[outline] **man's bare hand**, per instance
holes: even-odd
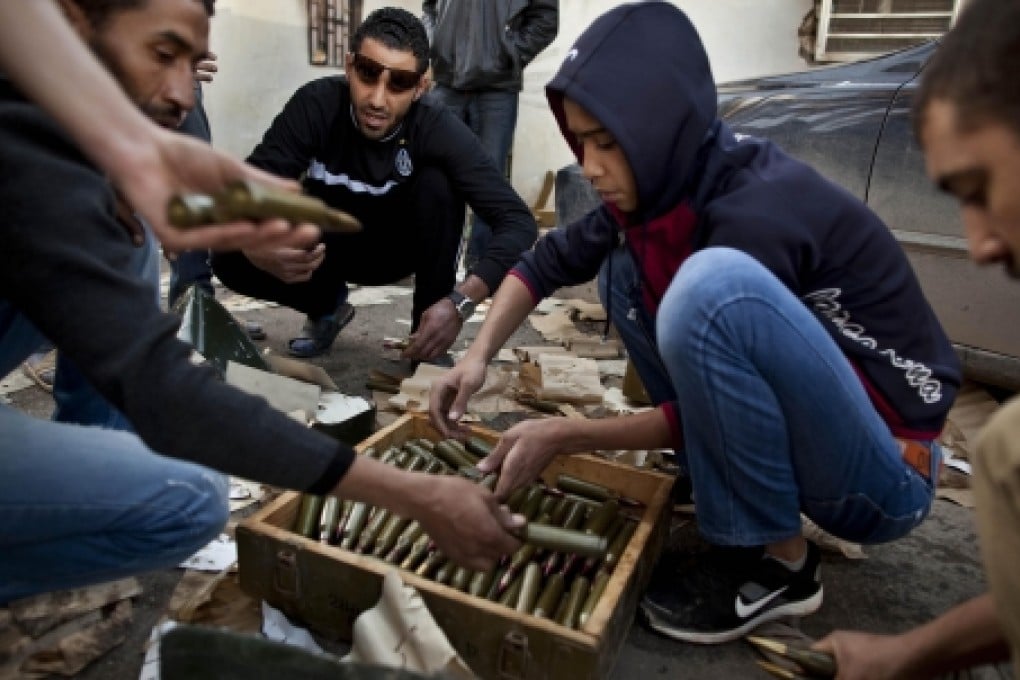
[[[465,414],[469,398],[481,388],[485,381],[486,364],[466,356],[442,378],[434,382],[430,391],[429,413],[432,424],[446,437],[467,436],[470,431],[459,423],[460,418]]]
[[[244,249],[243,253],[254,266],[289,284],[308,281],[314,272],[324,261],[325,251],[325,244],[319,243],[311,249],[297,248]]]
[[[521,543],[510,531],[524,526],[524,517],[512,514],[505,506],[500,505],[493,494],[483,487],[456,476],[429,476],[421,487],[424,491],[418,510],[415,514],[429,536],[436,542],[438,549],[459,565],[476,570],[487,570],[493,567],[500,557],[513,553]]]
[[[167,205],[172,195],[179,193],[217,193],[233,180],[248,179],[285,190],[298,191],[300,186],[295,182],[281,179],[250,166],[191,137],[150,125],[145,143],[127,146],[106,166],[115,186],[135,211],[142,215],[165,247],[178,252],[197,249],[234,250],[243,248],[302,247],[319,239],[319,228],[310,224],[296,226],[285,220],[238,221],[220,225],[183,229],[172,226],[167,218]]]
[[[513,491],[534,481],[562,449],[564,420],[559,418],[523,421],[506,431],[501,437],[491,454],[477,463],[478,470],[486,473],[499,471],[499,479],[494,493],[498,499],[505,500]]]
[[[202,83],[211,83],[215,75],[218,71],[218,66],[216,62],[218,57],[214,52],[207,52],[204,59],[198,62],[195,68],[195,80]]]
[[[909,645],[905,644],[901,636],[871,634],[852,631],[836,631],[813,645],[814,649],[832,654],[835,658],[838,670],[836,680],[889,680],[905,676]]]
[[[445,354],[455,342],[462,327],[462,323],[451,300],[444,297],[427,309],[422,315],[418,328],[411,338],[408,346],[402,353],[402,358],[424,361],[429,361]]]

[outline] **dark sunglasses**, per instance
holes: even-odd
[[[352,62],[354,71],[360,81],[371,86],[376,84],[384,71],[389,71],[389,76],[387,82],[387,87],[392,93],[397,94],[405,92],[414,88],[419,84],[422,74],[415,71],[391,68],[377,62],[359,53],[354,53]]]

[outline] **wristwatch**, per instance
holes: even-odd
[[[453,302],[456,311],[461,322],[466,322],[474,313],[477,303],[457,290],[453,290],[447,297]]]

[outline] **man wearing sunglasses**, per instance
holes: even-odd
[[[289,352],[301,358],[325,353],[355,311],[347,302],[347,283],[381,286],[415,274],[412,319],[412,339],[403,356],[416,360],[435,360],[450,348],[476,303],[494,291],[515,260],[534,243],[538,229],[530,212],[468,128],[440,104],[422,98],[428,88],[428,42],[423,24],[412,14],[399,8],[384,8],[371,13],[356,30],[346,62],[347,77],[327,77],[302,86],[279,114],[248,161],[281,176],[303,179],[304,191],[356,216],[365,227],[359,234],[327,235],[313,249],[254,249],[214,255],[214,270],[225,285],[244,294],[281,303],[308,315],[302,336],[290,340]],[[456,286],[456,257],[464,224],[464,201],[494,229],[488,249],[463,282]]]

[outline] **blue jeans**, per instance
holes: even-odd
[[[58,403],[53,422],[36,419],[9,407],[0,406],[0,585],[0,604],[36,593],[79,586],[151,569],[174,566],[216,536],[228,519],[226,478],[201,466],[156,455],[133,433],[127,419],[93,389],[78,370],[62,355],[58,361],[54,395]],[[33,324],[11,304],[0,299],[0,375],[7,375],[46,340]],[[158,273],[158,262],[151,236],[145,247],[137,249],[133,270],[150,278]]]
[[[505,171],[518,116],[518,92],[493,90],[487,91],[459,91],[438,84],[433,91],[433,96],[443,103],[456,116],[467,124],[479,139],[486,152],[494,162],[501,173]],[[467,262],[475,262],[483,256],[491,239],[491,228],[475,214],[472,218],[472,228],[467,250]]]
[[[29,595],[110,580],[144,571],[175,566],[218,535],[228,518],[228,484],[223,476],[202,466],[156,455],[131,433],[40,420],[5,406],[0,406],[0,459],[4,468],[0,480],[0,605]]]
[[[648,381],[645,388],[658,393],[666,377],[680,405],[686,458],[693,484],[700,532],[710,541],[719,545],[762,546],[799,535],[801,511],[833,535],[858,542],[877,543],[902,537],[928,516],[935,491],[932,483],[902,461],[899,444],[873,406],[848,360],[809,309],[763,266],[745,253],[727,248],[709,248],[693,254],[678,271],[662,301],[654,322],[655,352],[667,372]],[[609,304],[624,300],[635,269],[622,247],[614,257]],[[624,310],[622,319],[620,333],[642,377],[656,365],[655,356],[635,356],[650,349],[648,344],[628,344],[637,335]],[[936,479],[941,456],[934,446],[929,479]]]

